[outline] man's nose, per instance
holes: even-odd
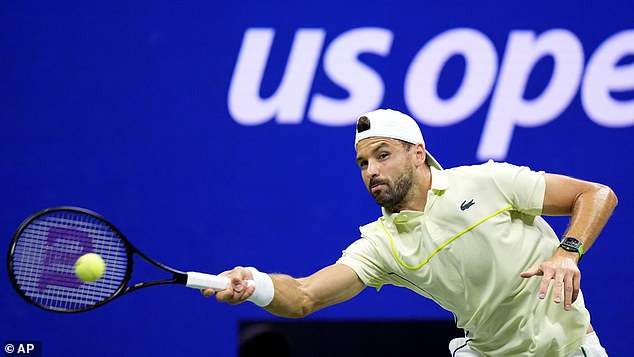
[[[378,176],[380,167],[378,163],[374,161],[370,160],[367,165],[368,165],[367,168],[366,172],[369,177],[373,177]]]

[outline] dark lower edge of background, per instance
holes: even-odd
[[[238,355],[242,357],[259,356],[300,357],[351,356],[449,356],[448,344],[451,339],[463,336],[463,331],[455,326],[454,321],[448,320],[328,320],[324,321],[302,320],[274,321],[264,320],[246,320],[239,323],[239,338]]]

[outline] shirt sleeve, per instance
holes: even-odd
[[[362,237],[354,242],[343,251],[341,256],[337,261],[337,263],[346,265],[353,269],[365,285],[374,287],[378,290],[386,283],[383,278],[384,274],[381,273],[381,270],[377,264],[381,259],[375,247],[370,240]]]
[[[518,166],[506,163],[496,163],[490,160],[486,165],[488,166],[490,175],[500,191],[504,194],[515,210],[519,211],[526,214],[537,216],[542,213],[545,190],[545,179],[543,171],[534,171],[525,166]]]

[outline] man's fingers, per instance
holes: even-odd
[[[206,289],[201,289],[201,294],[202,292],[203,296],[208,298],[209,297],[213,296],[215,294],[215,290],[208,288]]]
[[[553,278],[553,274],[551,269],[545,268],[540,264],[538,264],[525,271],[520,274],[520,277],[525,278],[530,278],[536,276],[542,276],[540,284],[539,291],[538,295],[540,299],[545,299],[546,295],[550,282]]]
[[[571,309],[571,305],[573,301],[574,289],[575,291],[573,283],[574,275],[572,274],[568,274],[564,279],[564,309],[568,311],[569,310]]]
[[[571,310],[571,305],[575,302],[578,297],[580,288],[580,272],[575,262],[570,259],[563,259],[554,257],[549,260],[535,266],[519,274],[523,278],[528,278],[536,276],[542,276],[539,287],[538,296],[541,299],[545,299],[552,280],[554,280],[552,289],[552,299],[557,304],[563,302],[565,311]]]
[[[230,271],[226,271],[218,275],[229,278],[229,283],[226,289],[222,290],[206,289],[201,289],[203,296],[208,297],[215,296],[218,302],[226,302],[230,304],[238,304],[245,301],[254,293],[256,288],[251,284],[247,283],[253,278],[251,273],[249,270],[242,267],[236,267]]]
[[[231,304],[238,304],[243,302],[249,298],[253,293],[255,291],[255,287],[250,287],[246,285],[246,282],[241,282],[237,284],[232,288],[216,293],[217,300],[220,302],[227,302]]]
[[[541,272],[543,276],[540,283],[540,284],[538,296],[541,300],[545,298],[551,281],[554,277],[552,270],[546,270]]]
[[[565,304],[564,308],[568,311],[571,310],[571,306],[577,299],[579,294],[580,288],[580,284],[581,276],[580,272],[573,272],[567,277],[565,285]]]
[[[571,303],[574,303],[577,299],[580,291],[581,273],[577,274],[573,277],[573,289],[572,299]]]
[[[543,275],[543,273],[539,265],[536,265],[521,273],[520,276],[520,277],[525,278],[531,278],[531,277]]]
[[[244,289],[242,284],[245,279],[244,278],[242,272],[235,272],[230,275],[232,290],[236,292],[240,292]]]
[[[553,301],[558,304],[562,301],[562,296],[561,298],[562,292],[563,290],[566,285],[564,282],[565,276],[566,278],[565,272],[560,269],[558,269],[555,274],[554,279],[555,280],[553,290]]]

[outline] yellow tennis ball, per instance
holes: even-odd
[[[105,263],[99,254],[92,253],[87,254],[83,255],[76,261],[75,266],[75,273],[77,277],[81,280],[85,282],[93,282],[99,279],[103,274],[105,270]]]

